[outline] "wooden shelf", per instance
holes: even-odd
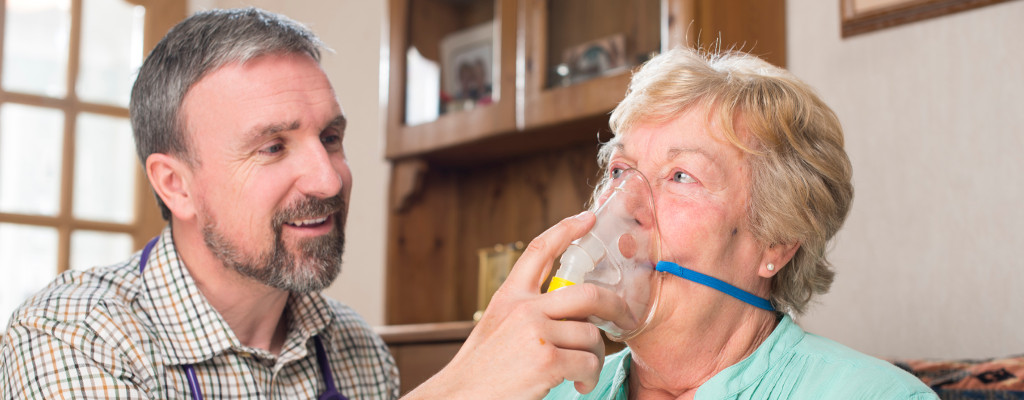
[[[450,322],[378,326],[373,329],[381,336],[384,341],[390,345],[396,344],[450,342],[454,341],[461,342],[465,340],[476,324],[472,321],[454,321]]]

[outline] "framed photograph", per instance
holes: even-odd
[[[622,33],[587,42],[567,49],[563,53],[563,65],[568,67],[567,74],[572,84],[607,74],[615,73],[625,69],[626,64],[625,37]]]
[[[842,36],[846,37],[890,27],[998,3],[1010,0],[840,0],[842,20]]]
[[[464,104],[470,107],[475,104],[490,104],[494,78],[494,23],[492,21],[446,35],[440,42],[442,79],[442,102]]]
[[[525,250],[525,246],[521,241],[505,245],[500,244],[493,247],[478,250],[479,261],[478,294],[478,314],[485,310],[491,298],[507,277],[515,263]]]

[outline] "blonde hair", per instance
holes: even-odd
[[[841,125],[833,111],[804,83],[787,71],[746,53],[731,51],[711,54],[692,49],[679,48],[669,51],[650,60],[634,74],[625,98],[611,114],[610,125],[615,137],[600,150],[599,163],[606,169],[608,159],[621,137],[641,123],[654,124],[667,123],[690,109],[707,109],[709,121],[715,117],[725,138],[747,154],[751,169],[751,188],[747,206],[747,220],[754,237],[765,245],[801,244],[792,260],[772,279],[770,299],[777,309],[802,314],[813,296],[827,292],[835,274],[825,255],[827,244],[841,226],[847,214],[853,197],[852,170],[844,145]],[[735,125],[740,125],[748,135],[745,140],[736,133]]]

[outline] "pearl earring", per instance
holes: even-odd
[[[775,267],[774,264],[770,263],[768,263],[766,267],[768,271],[774,271]]]

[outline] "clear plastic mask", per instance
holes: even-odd
[[[549,291],[578,283],[589,283],[610,289],[620,296],[640,323],[636,328],[628,331],[611,322],[592,317],[590,321],[606,332],[611,340],[624,341],[637,335],[647,326],[657,306],[662,274],[655,271],[655,265],[659,259],[660,240],[651,186],[643,174],[634,169],[628,169],[611,178],[598,197],[595,224],[589,232],[572,243],[560,258],[560,266],[549,287]]]

